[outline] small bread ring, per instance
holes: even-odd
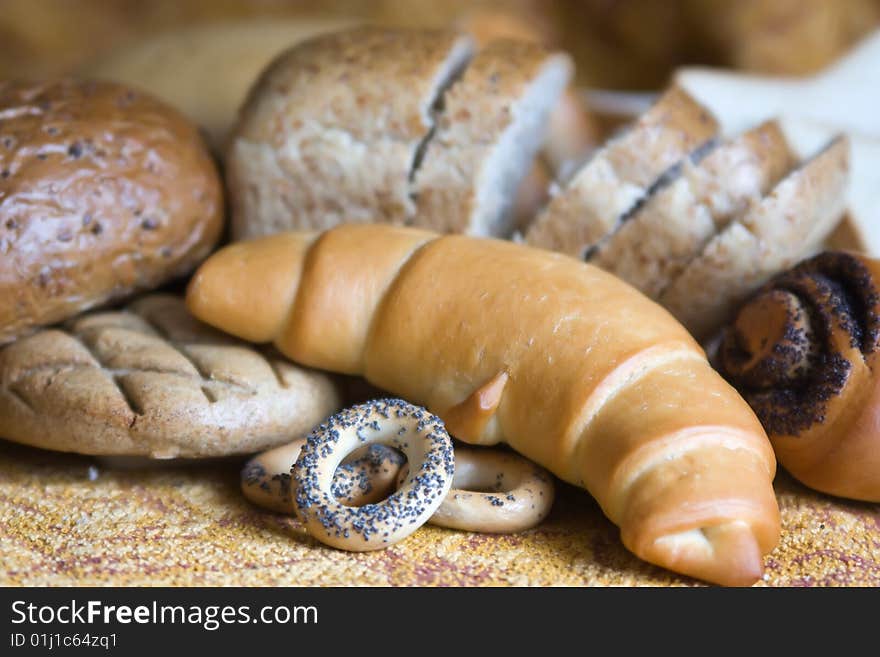
[[[346,409],[328,419],[311,432],[291,472],[296,488],[293,498],[296,512],[312,536],[333,547],[356,551],[380,549],[402,540],[426,522],[440,505],[451,487],[455,467],[452,442],[441,420],[424,409],[398,399],[378,399]],[[333,477],[343,458],[354,449],[367,444],[384,444],[404,452],[411,467],[403,485],[383,501],[358,507],[346,506],[336,499],[332,490]]]
[[[455,473],[451,490],[429,521],[432,525],[468,531],[490,533],[513,533],[534,527],[548,515],[553,503],[555,492],[552,476],[545,470],[517,454],[497,449],[475,449],[455,445]],[[399,481],[405,476],[407,467],[403,467],[398,476]]]
[[[333,481],[333,491],[338,499],[350,506],[358,506],[384,499],[396,489],[399,471],[405,460],[398,452],[383,445],[374,444],[357,450],[339,466]],[[295,513],[292,495],[290,472],[306,441],[304,437],[287,444],[256,455],[245,464],[241,473],[241,489],[246,498],[255,504],[277,512],[289,514]]]

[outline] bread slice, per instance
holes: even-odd
[[[500,39],[491,42],[474,57],[461,79],[452,85],[445,95],[435,134],[428,144],[421,165],[415,172],[414,189],[418,211],[412,223],[441,232],[453,232],[484,236],[509,236],[514,227],[513,204],[519,184],[529,171],[545,136],[549,115],[560,99],[572,75],[572,64],[567,55],[548,51],[535,44],[509,39]]]
[[[849,162],[849,144],[846,137],[838,137],[812,158],[786,176],[770,193],[742,217],[731,222],[709,242],[701,254],[691,262],[661,295],[660,303],[673,313],[698,339],[706,338],[733,313],[736,307],[754,290],[775,274],[790,267],[817,250],[839,222],[845,212]]]
[[[678,87],[672,87],[622,135],[610,141],[593,156],[551,200],[529,229],[525,239],[529,244],[563,252],[580,257],[606,235],[613,231],[623,217],[648,195],[652,187],[667,171],[715,136],[718,125],[708,111]]]
[[[342,222],[367,222],[379,220],[403,223],[415,213],[409,181],[422,145],[434,126],[433,106],[473,55],[472,39],[452,31],[401,30],[364,27],[321,36],[302,42],[277,57],[249,92],[225,159],[231,204],[233,238],[240,239],[291,229],[325,229]]]
[[[774,121],[769,121],[716,148],[697,164],[685,159],[680,176],[654,194],[606,241],[602,241],[590,261],[622,278],[656,300],[663,291],[703,249],[711,238],[731,220],[763,197],[795,164],[779,125]]]

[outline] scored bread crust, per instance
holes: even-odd
[[[566,185],[553,196],[549,204],[533,223],[526,236],[526,243],[580,257],[601,239],[613,231],[623,217],[634,208],[666,171],[680,162],[692,152],[715,136],[719,125],[708,111],[678,86],[670,89],[622,135],[609,141],[573,175]]]
[[[181,298],[168,295],[149,295],[120,311],[89,313],[22,339],[0,350],[0,437],[47,449],[97,455],[151,456],[157,458],[220,456],[255,452],[291,441],[337,410],[340,403],[335,385],[327,375],[295,366],[276,354],[253,347],[202,324],[189,315]]]
[[[703,249],[711,238],[730,221],[762,198],[793,166],[793,156],[776,121],[768,121],[728,142],[720,145],[697,164],[685,161],[681,175],[667,186],[657,191],[633,214],[607,242],[603,242],[589,261],[622,278],[653,299],[658,299],[663,291]]]
[[[456,32],[439,30],[399,30],[365,27],[321,36],[304,41],[278,56],[251,89],[230,142],[226,160],[227,178],[232,208],[232,234],[236,240],[296,228],[324,228],[343,222],[367,222],[379,220],[402,223],[416,211],[410,195],[409,179],[421,144],[433,127],[432,106],[472,53],[472,39]]]
[[[711,239],[705,248],[663,292],[659,301],[699,339],[703,339],[730,317],[736,306],[774,274],[790,267],[817,250],[835,227],[845,210],[849,163],[849,141],[844,137],[837,137],[820,152],[784,177],[761,201],[741,217],[731,222]]]
[[[429,143],[420,166],[415,173],[414,189],[419,209],[411,224],[443,232],[506,236],[513,228],[512,208],[517,187],[528,172],[544,137],[544,127],[572,74],[572,65],[569,56],[551,52],[535,44],[511,39],[499,39],[491,42],[474,57],[461,79],[445,93],[436,131]]]

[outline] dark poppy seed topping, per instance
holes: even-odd
[[[399,399],[377,399],[346,409],[331,417],[312,431],[292,471],[296,487],[294,501],[299,515],[316,538],[337,547],[359,550],[380,548],[400,540],[426,522],[444,499],[450,487],[454,473],[454,460],[452,442],[441,420],[424,409]],[[409,461],[410,472],[402,486],[383,501],[358,507],[347,506],[337,499],[332,486],[333,475],[346,454],[364,443],[385,445],[403,452]],[[356,476],[350,486],[359,485]]]
[[[743,394],[770,435],[797,436],[826,421],[829,402],[840,394],[847,385],[857,360],[862,362],[876,352],[880,341],[880,296],[872,272],[859,257],[846,253],[826,252],[808,260],[768,282],[741,308],[735,321],[725,332],[718,354],[718,369]],[[781,317],[785,313],[784,324],[777,326],[774,321],[774,312]],[[750,315],[764,319],[763,323],[749,320]]]

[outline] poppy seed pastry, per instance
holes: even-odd
[[[196,127],[172,107],[132,88],[114,83],[65,79],[45,83],[0,82],[0,344],[113,299],[154,288],[170,279],[187,274],[209,253],[221,234],[223,215],[222,192],[218,172]]]
[[[328,376],[295,366],[276,354],[250,346],[210,328],[189,316],[180,297],[150,294],[120,311],[87,313],[57,327],[45,329],[0,349],[0,437],[41,448],[105,456],[147,456],[155,458],[202,457],[252,453],[282,444],[307,431],[340,406],[338,392]]]
[[[780,463],[802,483],[826,493],[880,503],[880,386],[876,375],[880,353],[880,261],[844,252],[824,252],[775,277],[744,304],[724,332],[717,358],[720,371],[741,391],[765,426]]]

